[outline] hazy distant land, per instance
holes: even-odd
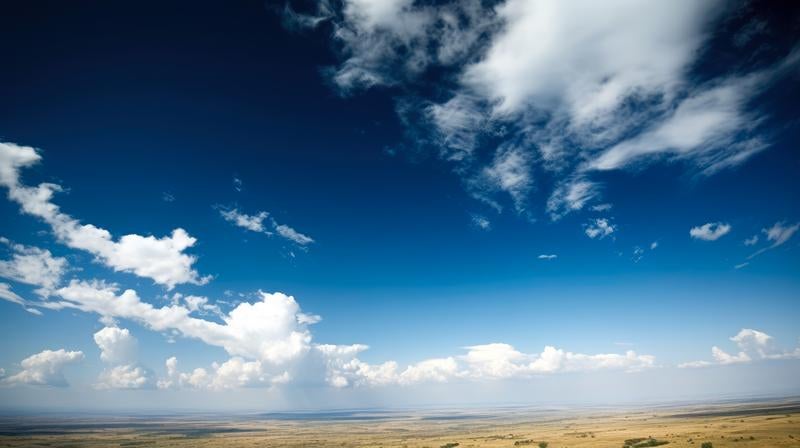
[[[671,447],[702,447],[704,443],[711,443],[713,447],[800,447],[800,400],[760,402],[733,402],[721,404],[666,406],[632,409],[553,409],[507,408],[457,410],[380,410],[272,413],[229,416],[212,415],[130,416],[109,417],[89,416],[76,417],[58,416],[7,415],[0,418],[0,447],[156,446],[165,447],[253,447],[270,446],[293,447],[425,447],[434,448],[477,447],[549,447],[626,447],[635,448],[667,445]]]

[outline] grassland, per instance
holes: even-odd
[[[334,447],[412,447],[416,448],[523,447],[537,448],[590,447],[639,448],[653,446],[702,448],[708,442],[714,447],[800,447],[800,402],[771,402],[767,403],[745,403],[621,410],[585,409],[559,410],[510,408],[479,411],[439,411],[347,412],[320,414],[265,414],[228,417],[211,416],[109,417],[0,417],[0,447]]]

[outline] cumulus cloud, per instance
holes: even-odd
[[[367,349],[364,345],[346,346],[316,346],[327,358],[327,382],[334,387],[361,386],[410,385],[425,382],[445,382],[455,380],[473,381],[478,380],[501,380],[517,378],[530,378],[537,375],[610,369],[634,372],[655,367],[655,358],[650,355],[639,355],[632,351],[621,354],[588,354],[574,353],[547,345],[540,354],[528,354],[517,351],[513,346],[501,342],[467,347],[464,355],[424,360],[401,369],[396,362],[390,361],[376,365],[365,363],[357,359],[357,354]]]
[[[153,388],[155,385],[155,378],[152,372],[140,365],[128,364],[116,366],[106,369],[101,373],[95,386],[98,389],[140,389]]]
[[[598,218],[590,221],[585,227],[585,233],[589,238],[596,239],[602,239],[613,234],[616,230],[616,226],[610,223],[608,219],[604,218]]]
[[[254,303],[241,303],[221,318],[223,323],[192,317],[190,308],[174,304],[162,307],[156,307],[141,300],[135,290],[127,289],[120,294],[116,286],[97,281],[88,282],[74,280],[55,292],[62,300],[47,303],[48,308],[71,308],[97,313],[104,317],[129,319],[140,323],[155,331],[173,330],[186,337],[198,339],[210,345],[224,348],[229,354],[276,364],[281,364],[301,356],[310,349],[311,334],[307,326],[314,319],[308,319],[293,297],[280,293],[258,292],[261,300]]]
[[[12,258],[8,260],[0,260],[0,277],[39,287],[35,290],[39,296],[47,297],[59,284],[63,275],[67,268],[67,259],[60,257],[54,257],[49,250],[12,243],[5,238],[0,237],[0,242],[9,246],[13,252]]]
[[[211,277],[201,277],[192,267],[197,258],[183,252],[197,242],[182,228],[174,229],[171,235],[160,238],[135,234],[124,235],[115,241],[109,231],[91,224],[84,224],[60,210],[59,206],[52,202],[54,194],[62,190],[58,184],[42,183],[37,186],[27,186],[20,182],[20,171],[41,161],[41,156],[34,148],[8,143],[0,143],[0,184],[8,189],[8,199],[18,203],[24,213],[37,217],[49,225],[57,238],[69,247],[86,251],[94,255],[97,260],[117,271],[129,272],[152,280],[171,289],[178,284],[186,283],[205,284]]]
[[[692,227],[689,232],[689,233],[692,238],[707,241],[715,241],[730,232],[731,228],[730,224],[719,222],[715,222],[713,223],[707,223],[700,226]]]
[[[137,342],[128,329],[123,329],[115,327],[105,327],[94,334],[94,340],[101,351],[101,360],[114,364],[122,364],[131,362],[136,359],[137,346]]]
[[[738,353],[732,354],[725,351],[717,346],[711,347],[711,352],[713,360],[709,361],[702,360],[683,363],[677,366],[681,368],[695,368],[706,367],[716,365],[725,365],[750,363],[756,360],[795,359],[800,359],[800,346],[791,351],[782,351],[775,346],[773,337],[759,330],[749,329],[745,328],[740,330],[737,334],[729,338],[730,341],[734,342],[738,349]]]
[[[153,372],[137,362],[137,350],[138,342],[128,329],[113,327],[105,327],[94,334],[94,340],[101,351],[100,359],[111,366],[102,371],[94,387],[100,389],[134,389],[151,388],[155,386],[155,378]]]
[[[259,361],[247,361],[239,357],[233,357],[221,364],[214,363],[210,370],[203,368],[197,368],[190,372],[180,372],[178,368],[178,361],[176,357],[170,357],[165,363],[167,373],[166,377],[158,381],[157,386],[161,389],[174,389],[179,388],[219,390],[246,387],[261,387],[287,383],[291,378],[288,372],[284,371],[278,374],[271,374],[267,372],[264,365]]]
[[[537,258],[541,260],[552,260],[557,258],[558,256],[555,254],[540,254]]]
[[[20,363],[22,370],[15,374],[2,379],[2,384],[9,385],[28,385],[43,386],[64,387],[69,386],[63,374],[63,369],[68,365],[76,363],[82,360],[85,357],[81,351],[67,351],[63,349],[58,350],[45,350],[39,353],[32,355],[25,359]]]
[[[679,162],[706,175],[741,164],[771,144],[759,129],[767,115],[752,103],[796,64],[799,52],[789,52],[785,58],[743,71],[740,65],[715,77],[695,76],[698,59],[713,42],[708,38],[732,7],[720,1],[700,2],[683,0],[656,5],[622,0],[600,3],[520,0],[440,2],[349,0],[340,2],[316,1],[316,11],[306,14],[283,14],[290,29],[328,24],[339,63],[324,72],[337,92],[348,95],[377,86],[397,86],[396,110],[412,148],[430,151],[451,163],[472,195],[499,208],[499,196],[508,195],[516,210],[530,213],[534,173],[554,189],[547,193],[546,211],[553,220],[583,209],[598,196],[597,171],[631,168],[656,161]]]

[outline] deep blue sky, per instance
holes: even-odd
[[[667,375],[682,362],[707,359],[714,344],[729,353],[740,351],[728,338],[749,327],[773,336],[775,354],[793,351],[799,336],[800,250],[796,236],[744,263],[752,253],[771,244],[763,229],[800,222],[797,142],[798,66],[794,64],[748,91],[747,110],[767,147],[738,164],[705,175],[694,158],[675,160],[668,155],[621,169],[589,173],[599,195],[574,211],[554,220],[545,207],[556,187],[579,171],[547,171],[539,158],[529,167],[533,180],[520,205],[501,186],[476,186],[475,174],[492,164],[509,134],[519,150],[535,153],[541,142],[518,130],[484,136],[469,164],[448,160],[428,141],[430,128],[397,112],[402,101],[441,103],[461,88],[453,71],[486,59],[491,37],[459,65],[427,68],[423,73],[356,89],[336,84],[330,76],[357,51],[332,35],[348,26],[347,1],[314,29],[288,30],[285,7],[261,2],[75,3],[30,1],[0,9],[0,141],[37,148],[42,161],[20,171],[24,185],[53,182],[66,189],[52,199],[66,215],[109,230],[115,238],[128,234],[163,236],[181,227],[198,241],[187,253],[198,257],[192,268],[215,278],[205,285],[181,284],[171,291],[147,278],[113,270],[91,254],[65,245],[43,219],[21,213],[17,201],[0,200],[0,235],[14,243],[46,249],[70,262],[59,287],[73,280],[101,279],[137,290],[142,300],[162,307],[173,292],[206,296],[211,304],[241,292],[252,303],[258,290],[292,294],[304,311],[324,318],[312,326],[315,343],[370,345],[358,358],[372,364],[396,359],[401,368],[425,359],[463,355],[465,347],[502,341],[525,353],[539,353],[545,345],[585,354],[636,352],[655,356],[657,368],[638,374],[618,373],[617,383],[629,375]],[[744,3],[719,9],[702,29],[702,42],[681,73],[680,99],[736,75],[775,70],[800,37],[800,12],[794,7]],[[90,390],[103,366],[92,334],[104,327],[93,313],[44,309],[39,317],[8,301],[0,301],[0,364],[8,376],[20,371],[20,360],[46,349],[81,350],[86,359],[64,370],[71,389]],[[152,331],[139,320],[117,320],[139,340],[139,364],[163,378],[165,358],[177,355],[182,371],[219,363],[236,354],[179,334],[171,344],[166,331]],[[797,370],[797,361],[753,359],[753,365],[710,367],[729,377],[758,367],[761,376],[744,373],[720,394],[798,392],[796,378],[768,388],[763,384]],[[219,213],[232,208],[250,216],[262,211],[315,240],[304,247],[277,235],[268,236],[231,225]],[[44,406],[40,386],[16,385],[0,389],[13,406]],[[700,393],[715,378],[706,370],[680,369],[687,381],[686,396]],[[713,242],[690,237],[690,228],[718,222],[731,226],[729,232]],[[616,227],[606,238],[589,238],[586,231],[600,217]],[[36,303],[35,287],[6,276],[13,291]],[[765,24],[742,47],[731,44],[753,22]],[[83,404],[74,394],[58,388],[60,406]],[[317,14],[321,11],[314,3],[290,6],[297,12]],[[512,130],[526,119],[511,117],[503,126]],[[487,231],[474,223],[475,215],[491,221]],[[600,213],[589,207],[606,203],[614,206]],[[10,260],[15,250],[7,246],[1,259]],[[635,136],[648,120],[625,132]],[[727,147],[746,138],[734,133]],[[678,108],[678,99],[656,112]],[[302,403],[324,407],[324,398]],[[633,99],[636,112],[650,107]],[[594,151],[609,147],[579,147],[575,150]],[[293,407],[292,397],[275,406]],[[404,1],[405,11],[422,6]],[[757,246],[743,243],[758,234]]]

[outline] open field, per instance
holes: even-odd
[[[293,447],[427,447],[431,448],[504,447],[538,447],[545,441],[548,448],[575,447],[632,447],[659,446],[700,448],[704,442],[711,442],[714,447],[800,447],[800,402],[776,402],[657,407],[646,409],[609,410],[605,409],[558,410],[517,408],[459,411],[348,411],[317,413],[287,413],[257,414],[229,417],[212,416],[58,417],[0,416],[0,447],[222,447],[259,447],[270,446]]]

